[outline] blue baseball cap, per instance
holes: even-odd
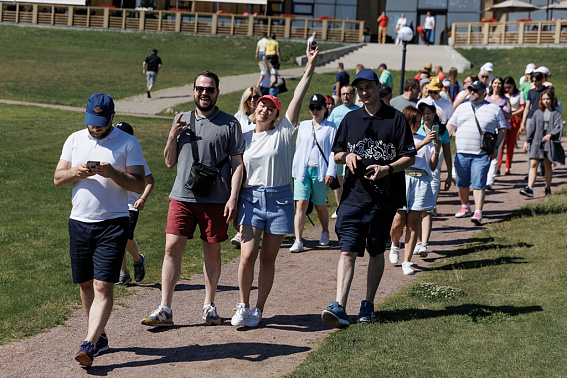
[[[351,85],[354,87],[359,80],[365,80],[374,81],[379,84],[379,79],[377,75],[373,70],[369,69],[361,69],[356,75],[354,80],[352,81]]]
[[[112,98],[106,94],[102,93],[94,93],[88,100],[84,120],[84,124],[99,127],[105,127],[110,124],[114,111],[114,103]]]

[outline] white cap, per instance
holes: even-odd
[[[539,72],[540,72],[546,75],[549,75],[550,72],[548,68],[544,66],[540,66],[542,67],[539,67],[534,71]]]
[[[428,98],[421,99],[418,101],[417,106],[419,108],[421,104],[424,104],[428,106],[435,106],[435,102],[430,97],[426,97]]]
[[[486,63],[482,66],[480,70],[488,71],[493,72],[493,64],[490,62],[488,62]]]
[[[532,63],[531,63],[527,65],[525,70],[525,74],[530,74],[536,69],[536,65]]]
[[[451,83],[449,79],[444,79],[442,82],[443,86],[446,87],[450,87]]]

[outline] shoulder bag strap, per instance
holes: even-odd
[[[192,151],[193,158],[194,162],[199,162],[198,148],[196,140],[196,131],[195,133],[196,127],[195,123],[196,121],[195,110],[193,110],[190,114],[190,135]]]
[[[471,102],[471,105],[473,112],[476,124],[479,132],[482,138],[483,133],[478,121],[477,116],[476,118],[476,113],[474,105]]]
[[[322,149],[318,143],[316,137],[314,122],[313,120],[312,122],[313,136],[315,144],[316,144],[323,158],[327,165],[328,167],[329,165],[329,163]]]

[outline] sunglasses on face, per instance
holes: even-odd
[[[212,87],[209,87],[195,86],[195,90],[199,93],[201,93],[205,92],[208,94],[212,94],[215,92],[216,88]]]
[[[247,101],[252,101],[250,100],[256,101],[261,97],[257,95],[252,96],[248,97]]]
[[[311,111],[318,111],[322,110],[322,106],[316,105],[310,105],[309,108]]]
[[[481,78],[486,79],[484,78],[489,78],[489,76],[481,76]]]
[[[429,94],[434,94],[432,95],[439,94],[439,91],[435,91],[429,90]]]

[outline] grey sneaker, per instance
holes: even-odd
[[[374,307],[373,303],[366,301],[368,300],[362,300],[361,305],[359,313],[357,317],[357,322],[372,322],[375,318]]]
[[[334,302],[323,311],[321,317],[323,322],[328,325],[333,327],[342,329],[347,328],[350,324],[348,317],[345,310],[342,306],[339,306],[338,302]]]
[[[130,276],[128,271],[124,272],[120,272],[119,281],[114,285],[121,285],[125,286],[131,282],[132,280]]]
[[[140,282],[141,281],[145,278],[146,270],[145,263],[145,259],[144,255],[140,254],[140,259],[138,262],[134,262],[134,277],[136,282]]]

